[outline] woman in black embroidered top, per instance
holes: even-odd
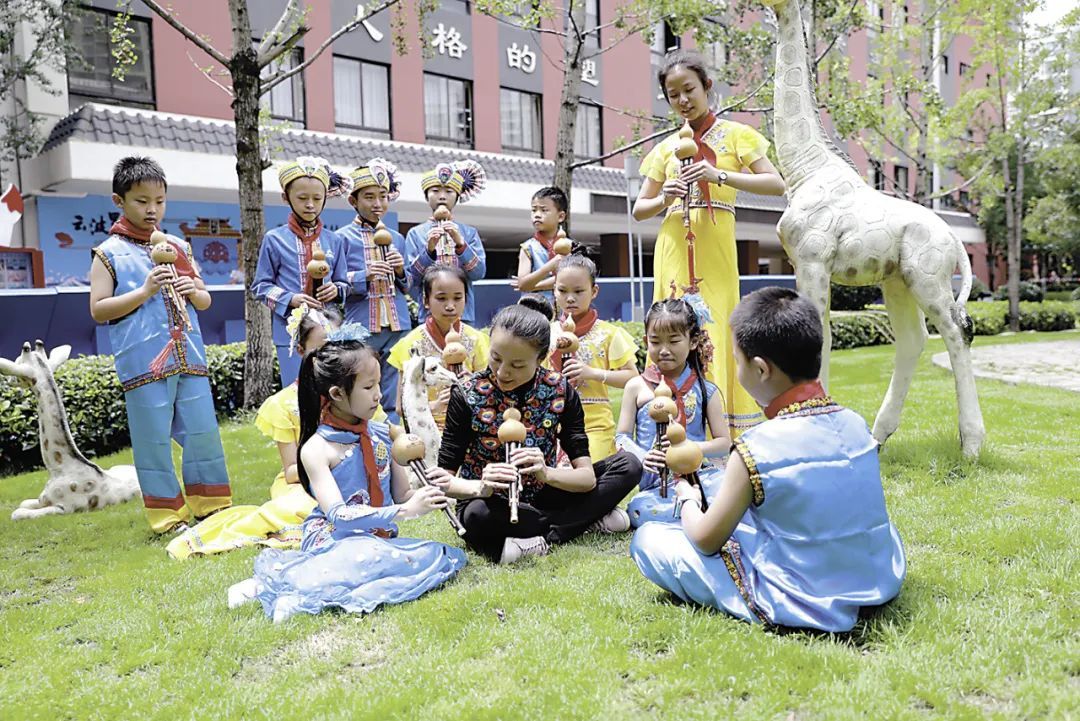
[[[634,486],[641,471],[640,464],[630,453],[620,452],[595,464],[590,460],[582,406],[577,392],[558,373],[539,366],[549,349],[551,308],[543,298],[525,296],[524,304],[503,308],[492,323],[489,365],[452,390],[439,457],[439,469],[432,469],[429,478],[445,488],[449,495],[470,499],[459,505],[458,514],[467,530],[464,540],[488,559],[509,564],[526,555],[544,555],[551,544],[567,542],[589,530],[618,533],[629,529],[629,517],[617,505]],[[527,440],[507,464],[496,434],[506,408],[517,407],[527,430]],[[517,468],[523,479],[518,524],[510,524],[507,490]],[[560,446],[570,464],[557,464]]]

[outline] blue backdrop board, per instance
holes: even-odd
[[[90,250],[108,237],[108,231],[120,214],[107,195],[89,195],[82,198],[66,198],[43,196],[38,198],[39,247],[42,251],[46,286],[74,286],[87,285],[89,281]],[[239,206],[234,204],[170,201],[162,227],[165,232],[189,240],[207,285],[236,285],[244,283],[240,265],[240,225]],[[332,230],[352,222],[355,215],[351,209],[328,207],[323,214],[324,225]],[[267,206],[265,210],[267,228],[285,224],[289,212],[286,206]],[[389,213],[384,220],[389,228],[397,229],[397,213]]]
[[[105,326],[98,326],[89,315],[89,287],[82,286],[25,290],[0,290],[0,316],[6,320],[0,327],[0,356],[13,360],[24,341],[43,340],[49,349],[62,344],[73,346],[73,355],[111,353]],[[244,288],[239,285],[210,286],[213,301],[211,308],[199,315],[205,342],[212,345],[243,340]],[[500,308],[516,302],[520,294],[511,288],[508,280],[484,280],[475,285],[477,324],[482,327],[488,325]],[[623,278],[600,279],[600,292],[595,305],[601,318],[629,320],[633,317],[630,302],[630,280]],[[763,286],[776,285],[795,288],[794,276],[745,276],[740,279],[740,289],[743,295]],[[646,308],[651,303],[652,279],[645,281]]]

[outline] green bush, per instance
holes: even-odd
[[[887,314],[879,310],[865,310],[861,311],[835,312],[830,313],[830,328],[832,337],[831,348],[836,350],[892,343],[894,339]]]
[[[1041,286],[1033,282],[1022,281],[1019,285],[1019,301],[1037,302],[1044,300],[1044,292]],[[993,297],[996,300],[1008,300],[1008,290],[1007,285],[1002,285],[995,290]]]
[[[1079,296],[1076,291],[1060,290],[1056,290],[1052,291],[1047,291],[1044,296],[1044,301],[1059,301],[1066,302],[1074,300],[1073,295],[1078,295],[1077,299],[1080,299],[1080,294]]]
[[[987,285],[977,277],[973,276],[972,279],[972,285],[969,298],[973,300],[981,298],[981,297],[990,295]]]
[[[648,363],[647,350],[645,339],[644,326],[643,322],[635,321],[613,321],[613,325],[617,326],[624,329],[631,335],[637,347],[636,356],[636,363],[639,371],[644,370]]]
[[[114,370],[112,356],[80,356],[65,363],[56,374],[75,444],[88,457],[112,452],[130,444],[124,395]],[[38,440],[36,399],[31,392],[11,378],[3,377],[0,381],[0,465],[5,472],[38,466],[41,462]],[[237,343],[223,346],[207,346],[207,356],[212,394],[219,417],[234,416],[242,406],[244,343]]]
[[[995,301],[979,301],[967,303],[966,309],[974,324],[974,335],[979,336],[987,336],[996,335],[1004,331],[1007,326],[1007,303]],[[937,332],[928,321],[928,327],[931,333]]]
[[[1070,301],[1080,301],[1080,286],[1071,292],[1070,297]]]
[[[832,310],[843,311],[856,311],[864,309],[867,305],[879,302],[882,297],[881,289],[876,286],[844,286],[833,283],[830,288],[831,298],[830,306]]]
[[[1045,301],[1041,302],[1020,302],[1020,330],[1051,331],[1068,330],[1080,324],[1080,305],[1074,302]],[[1008,326],[1008,301],[980,301],[967,303],[967,310],[974,322],[976,335],[995,335],[1006,330]],[[936,332],[932,325],[928,322],[929,332]]]

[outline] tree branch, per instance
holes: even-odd
[[[970,185],[991,167],[994,163],[996,159],[990,159],[984,164],[982,168],[962,183],[950,189],[940,191],[928,197],[928,199],[932,200],[950,195],[955,192],[962,190]]]
[[[822,59],[828,54],[838,41],[845,33],[843,29],[839,29],[823,52],[816,57],[813,64],[813,68],[816,74],[818,66]],[[853,0],[845,19],[845,24],[854,12],[860,1],[861,0]]]
[[[295,15],[298,9],[296,4],[296,0],[288,0],[286,7],[276,24],[264,38],[256,50],[259,60],[272,48],[275,43],[275,39],[284,29],[288,20]]]
[[[198,64],[191,55],[190,52],[186,52],[187,56],[195,68],[200,72],[212,83],[218,87],[231,97],[234,97],[232,89],[226,86],[213,78],[210,71],[198,65]]]
[[[155,0],[144,0],[145,4],[161,18],[221,65],[225,66],[229,65],[229,59],[205,40],[197,35],[178,20]]]
[[[569,169],[572,171],[578,168],[598,163],[639,146],[649,141],[671,133],[675,128],[675,126],[670,126],[612,151],[597,157],[575,162],[569,165]]]
[[[564,38],[568,35],[563,31],[556,30],[551,28],[538,27],[526,27],[521,24],[513,22],[499,15],[495,15],[480,11],[481,14],[494,19],[498,22],[504,25],[528,32],[533,33],[549,34]]]

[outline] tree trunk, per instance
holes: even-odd
[[[564,73],[554,165],[553,185],[561,189],[566,195],[569,202],[572,188],[572,170],[570,166],[574,161],[574,153],[577,113],[580,102],[583,38],[575,29],[584,31],[584,3],[580,0],[572,0],[569,7],[576,23],[570,23],[565,42]],[[570,214],[568,212],[565,224],[566,233],[570,234]]]
[[[236,143],[236,167],[238,179],[245,285],[248,291],[245,295],[245,326],[246,340],[244,394],[244,407],[255,409],[274,391],[273,371],[275,354],[268,308],[250,293],[250,285],[255,275],[264,229],[262,172],[263,166],[260,150],[259,122],[261,81],[246,2],[242,0],[228,0],[233,29],[233,52],[229,66],[233,84],[233,103]]]
[[[1019,288],[1020,258],[1019,235],[1017,231],[1016,206],[1016,190],[1012,185],[1010,161],[1007,155],[1003,160],[1004,197],[1006,220],[1006,241],[1007,287],[1009,306],[1009,329],[1014,332],[1019,331]]]

